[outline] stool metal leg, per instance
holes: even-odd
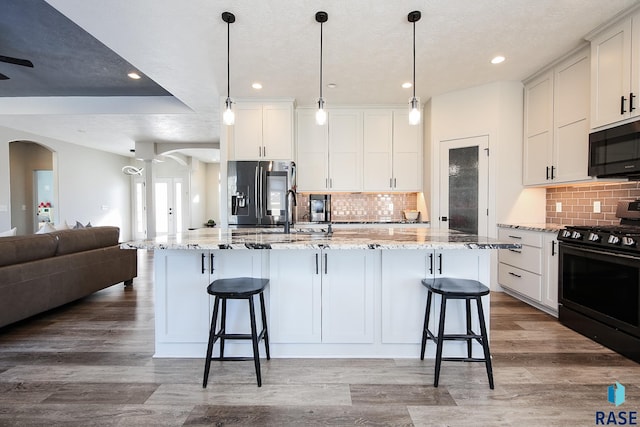
[[[265,295],[261,292],[259,295],[260,300],[261,312],[262,323],[262,327],[264,331],[264,336],[266,355],[267,360],[270,360],[270,356],[269,339],[267,323],[264,296]]]
[[[445,296],[441,296],[441,309],[439,318],[438,335],[436,341],[437,344],[436,349],[436,359],[435,364],[434,383],[434,387],[438,387],[439,377],[442,359],[443,342],[445,321],[446,303],[447,299]]]
[[[224,334],[226,334],[226,330],[227,298],[221,298],[222,300],[222,309],[221,328],[219,334],[223,336],[220,337],[220,359],[223,359],[224,356],[225,342]]]
[[[489,382],[490,389],[494,389],[494,385],[490,353],[488,337],[482,304],[481,297],[476,298],[479,320],[483,344],[483,348],[487,373]]]
[[[255,313],[255,309],[254,305],[253,296],[248,299],[249,303],[251,328],[254,359],[258,387],[261,387],[261,382],[260,359],[258,344],[258,337],[256,324]]]
[[[203,382],[203,388],[206,388],[208,380],[209,374],[212,355],[213,347],[215,340],[216,331],[215,330],[217,322],[218,309],[219,303],[219,298],[216,296],[214,300],[214,306],[209,336],[205,365],[204,375]]]
[[[423,330],[421,346],[421,352],[420,359],[424,361],[424,357],[426,348],[426,344],[428,337],[428,326],[431,306],[432,298],[432,292],[428,290],[427,296],[427,300],[425,314]]]
[[[465,299],[466,317],[466,334],[469,336],[473,334],[471,327],[471,303],[470,299]],[[467,356],[470,360],[472,357],[472,338],[467,338]]]

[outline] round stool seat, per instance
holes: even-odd
[[[474,296],[481,296],[488,295],[490,291],[488,287],[477,281],[468,279],[451,278],[447,277],[440,277],[442,278],[428,279],[423,279],[422,284],[429,290],[434,293],[454,298],[462,298]]]
[[[238,278],[219,279],[212,282],[207,288],[207,292],[211,295],[227,298],[237,298],[246,297],[257,294],[263,291],[269,283],[269,279],[265,279],[245,277]]]

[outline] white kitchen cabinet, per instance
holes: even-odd
[[[180,356],[185,348],[193,348],[202,349],[203,356],[206,348],[213,306],[213,299],[206,291],[207,286],[214,280],[219,278],[248,276],[255,277],[262,277],[264,270],[263,251],[248,250],[244,251],[230,251],[165,250],[155,251],[154,258],[155,269],[154,280],[155,306],[164,308],[157,311],[155,328],[156,340],[156,357]],[[227,307],[227,321],[228,329],[238,333],[246,333],[250,332],[248,305],[243,301],[229,301]]]
[[[588,173],[589,95],[589,50],[584,49],[528,82],[525,87],[524,145],[523,150],[523,184],[528,185],[544,185],[592,180]]]
[[[326,250],[284,250],[272,252],[270,259],[271,287],[270,335],[272,343],[372,343],[374,338],[374,298],[375,252],[368,250],[338,251]]]
[[[364,152],[363,156],[364,186],[364,191],[421,191],[422,171],[421,126],[413,126],[409,124],[407,111],[391,110],[372,110],[364,110]]]
[[[238,102],[234,107],[236,116],[235,123],[232,130],[233,152],[232,159],[237,160],[293,160],[293,106],[292,102],[270,103]]]
[[[355,110],[345,110],[337,109],[327,111],[328,116],[327,125],[320,126],[315,123],[315,110],[297,110],[297,140],[298,191],[362,191],[362,112]]]
[[[498,235],[500,240],[522,244],[522,249],[504,249],[499,251],[498,281],[501,286],[525,302],[557,316],[557,281],[558,267],[557,244],[555,233],[507,228],[499,228]]]
[[[550,309],[553,314],[557,316],[558,306],[558,282],[559,262],[557,233],[544,233],[543,240],[543,273],[542,304]]]
[[[640,15],[637,14],[626,19],[598,34],[591,41],[591,127],[596,128],[638,116],[640,109],[638,109],[640,85],[640,71],[638,63],[640,59]]]
[[[382,251],[382,291],[381,295],[382,337],[382,343],[400,343],[413,344],[421,342],[427,293],[426,289],[421,283],[423,278],[444,277],[460,278],[478,280],[489,286],[489,277],[484,265],[488,263],[488,259],[481,258],[489,255],[486,251],[462,250],[428,251],[402,250],[390,250]],[[431,315],[437,316],[439,310],[439,304],[435,302]],[[454,309],[448,312],[453,317]]]

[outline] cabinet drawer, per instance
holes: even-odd
[[[498,233],[499,239],[511,243],[519,243],[519,244],[532,246],[540,248],[542,247],[542,234],[537,232],[520,230],[511,228],[499,228]]]
[[[542,276],[501,263],[499,263],[498,272],[498,280],[500,285],[506,288],[510,289],[528,297],[538,302],[541,302]]]
[[[542,274],[542,249],[535,247],[523,245],[521,249],[503,249],[499,251],[499,262],[503,263],[537,274]]]

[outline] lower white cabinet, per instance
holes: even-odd
[[[382,343],[421,343],[427,292],[425,287],[421,283],[421,279],[433,277],[448,277],[478,280],[489,286],[487,266],[488,266],[488,251],[460,250],[430,251],[402,250],[384,250],[382,254],[382,288],[381,295]],[[432,313],[439,311],[438,307],[434,306]]]
[[[263,264],[262,251],[248,250],[157,250],[154,254],[155,271],[154,284],[156,315],[155,331],[156,339],[156,356],[167,357],[184,355],[184,351],[190,352],[194,348],[198,349],[207,343],[213,305],[213,298],[208,295],[206,288],[214,280],[219,278],[248,276],[255,277],[262,277],[264,268]],[[228,301],[227,329],[240,333],[250,332],[248,304],[243,301]]]
[[[498,232],[498,239],[522,244],[522,249],[504,249],[499,251],[498,281],[501,286],[526,302],[534,306],[557,316],[557,294],[558,256],[556,234],[542,231],[524,230],[509,228],[500,228]]]
[[[271,300],[270,333],[272,343],[372,343],[374,339],[374,293],[376,252],[369,250],[330,250],[284,250],[272,251],[270,255],[270,278]]]

